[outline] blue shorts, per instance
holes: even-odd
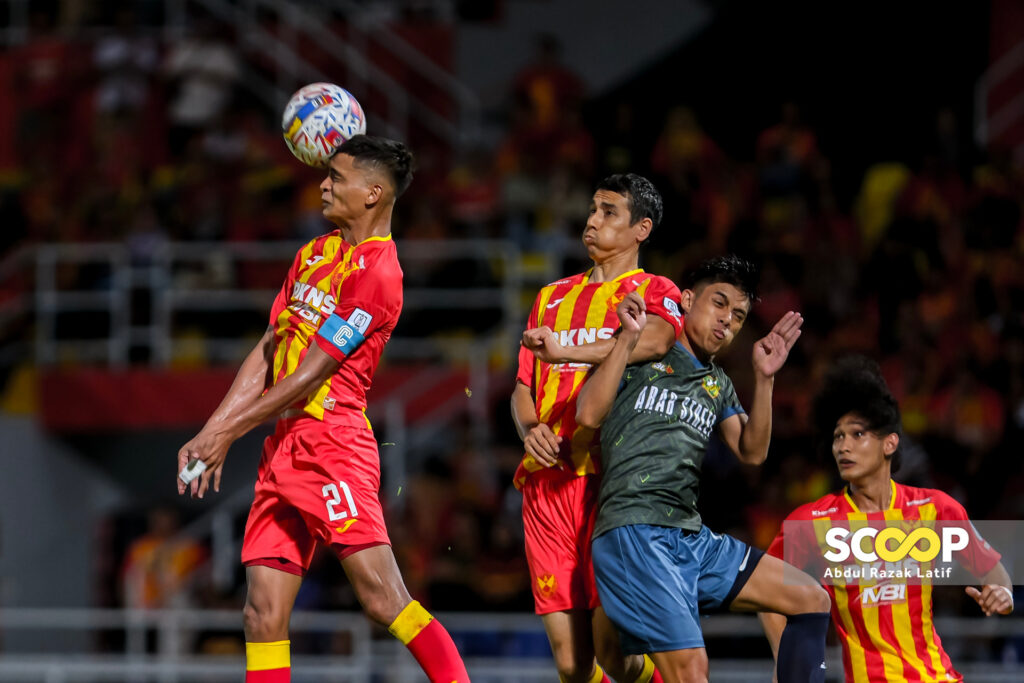
[[[594,570],[601,602],[608,616],[619,630],[624,654],[638,654],[704,647],[698,613],[727,609],[748,579],[764,553],[728,535],[714,533],[704,526],[698,533],[677,528],[647,525],[630,525],[613,529],[594,539],[592,549]]]

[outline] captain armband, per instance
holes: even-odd
[[[343,354],[347,356],[357,349],[365,340],[365,335],[373,319],[372,315],[359,308],[355,308],[346,319],[335,313],[328,318],[319,329],[317,333],[320,337],[328,341]]]

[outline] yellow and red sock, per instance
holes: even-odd
[[[643,669],[633,683],[664,683],[659,671],[655,667],[653,660],[647,655],[643,655]]]
[[[404,644],[415,658],[432,683],[469,683],[469,679],[464,663],[449,634],[440,623],[416,601],[412,601],[402,611],[388,628],[389,632]]]
[[[290,640],[272,642],[246,643],[246,668],[245,683],[290,683]]]
[[[589,679],[588,678],[588,683],[611,683],[611,681],[600,666],[595,663],[594,670]],[[559,674],[559,679],[560,683],[566,683],[566,679],[563,675]]]

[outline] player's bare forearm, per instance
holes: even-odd
[[[531,428],[537,425],[539,421],[537,417],[535,403],[531,389],[522,382],[517,381],[511,399],[511,412],[514,424],[521,440],[525,439],[527,434]]]
[[[233,441],[268,419],[280,413],[300,399],[307,397],[311,394],[336,372],[340,363],[313,342],[296,370],[270,388],[263,396],[243,407],[237,412],[226,417],[215,426],[217,430]]]
[[[633,364],[662,359],[668,352],[676,340],[675,329],[670,323],[656,315],[648,316],[647,323],[628,359],[628,364]],[[595,365],[604,362],[616,344],[617,336],[615,338],[599,340],[574,346],[561,347],[561,362],[585,363]]]
[[[268,384],[274,349],[274,334],[271,327],[265,333],[243,361],[235,377],[231,386],[219,405],[208,420],[207,425],[218,423],[239,412],[259,398]]]
[[[632,351],[630,338],[623,334],[617,340],[611,351],[592,373],[584,384],[578,397],[576,417],[577,424],[596,430],[601,424],[613,406],[623,374]]]
[[[525,453],[543,467],[554,467],[558,462],[562,437],[555,434],[548,425],[540,421],[537,415],[533,393],[529,387],[518,380],[512,396],[511,408],[513,420],[519,435],[523,442]]]
[[[756,376],[753,397],[747,422],[743,424],[739,440],[739,449],[737,454],[741,461],[747,464],[761,464],[766,460],[770,443],[772,426],[772,398],[774,379]]]

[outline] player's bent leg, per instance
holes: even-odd
[[[448,632],[419,602],[412,600],[402,578],[390,546],[381,544],[362,549],[342,558],[341,563],[361,605],[369,618],[387,627],[390,633],[405,645],[418,662],[430,681],[437,683],[468,683],[469,677],[464,664]]]
[[[541,616],[549,641],[560,681],[564,683],[587,683],[607,680],[602,669],[596,662],[593,638],[591,627],[591,611],[583,609],[574,609],[548,613]]]
[[[793,566],[773,556],[763,555],[744,585],[730,605],[730,609],[737,611],[768,611],[786,615],[817,612],[830,612],[831,602],[829,595],[814,578]]]
[[[594,647],[598,664],[610,678],[621,683],[659,683],[661,679],[651,659],[644,655],[625,655],[622,650],[621,641],[618,632],[602,607],[598,606],[594,611],[591,621]]]
[[[651,656],[665,683],[708,683],[708,660],[705,648],[688,648],[672,651],[651,653]]]
[[[831,601],[827,592],[809,575],[775,557],[764,555],[729,607],[734,610],[775,612],[787,616],[786,626],[780,638],[776,660],[777,680],[781,683],[791,683],[811,681],[824,681],[825,672],[824,663],[825,639],[830,618]]]
[[[294,601],[302,581],[300,575],[265,566],[248,566],[246,570],[247,592],[243,615],[246,646],[246,683],[288,683],[290,679],[290,643],[288,639],[288,624]]]

